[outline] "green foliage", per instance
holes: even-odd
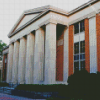
[[[69,85],[81,85],[79,84],[83,85],[90,84],[88,80],[89,80],[90,76],[90,75],[86,70],[82,70],[82,71],[75,72],[73,75],[69,76],[68,80],[67,81]]]
[[[2,50],[6,45],[7,47],[7,44],[3,42],[2,41],[1,39],[0,42],[0,56],[3,56],[2,55]],[[1,57],[0,58],[0,60],[2,60]]]
[[[97,74],[95,73],[88,73],[85,69],[84,71],[80,71],[73,74],[74,75],[69,76],[68,81],[67,81],[69,85],[68,84],[69,90],[70,91],[66,93],[70,96],[69,97],[76,99],[75,100],[81,99],[86,100],[95,100],[99,99],[100,84],[100,72],[97,72]]]
[[[57,94],[54,98],[53,95],[50,99],[49,97],[48,100],[64,100],[62,99],[69,100],[98,100],[100,99],[99,95],[100,95],[99,91],[100,93],[100,72],[94,73],[89,73],[85,70],[81,70],[83,71],[79,71],[70,76],[69,77],[67,83],[68,81],[68,85],[59,84],[49,85],[38,85],[32,84],[34,85],[30,84],[32,85],[26,84],[24,84],[17,86],[16,90],[32,91],[39,92],[57,92]]]
[[[0,82],[0,87],[4,87],[9,86],[9,84],[5,82]]]
[[[42,84],[43,85],[33,84],[21,84],[17,86],[16,89],[19,90],[31,91],[40,92],[54,92],[63,91],[61,90],[65,89],[66,85],[60,84],[44,85]]]
[[[0,52],[2,52],[3,47],[7,46],[7,44],[3,42],[2,41],[1,39],[0,42]]]

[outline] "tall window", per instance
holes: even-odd
[[[80,33],[79,32],[79,23],[76,23],[74,26],[74,34]]]
[[[80,22],[75,24],[74,27],[74,34],[76,34],[84,31],[85,27],[84,29],[84,20],[80,21]]]
[[[74,44],[74,72],[77,71],[85,69],[85,40],[80,41],[80,38],[79,41],[75,43]],[[82,21],[80,22],[75,24],[74,27],[74,34],[81,34],[82,31],[83,33],[84,29],[84,21]]]

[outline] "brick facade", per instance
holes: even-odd
[[[88,72],[90,72],[90,58],[89,45],[89,19],[85,19],[84,21],[85,29],[85,67]]]
[[[2,80],[5,81],[5,60],[6,56],[4,54],[3,61],[3,69],[2,74],[3,72]]]
[[[59,81],[63,81],[63,62],[64,58],[63,60],[64,50],[64,38],[63,27],[59,28],[58,26],[57,35],[57,43],[56,56],[56,80]]]
[[[69,26],[69,76],[73,74],[73,48],[74,50],[73,41],[73,35],[74,25],[70,25],[72,26]]]
[[[58,46],[57,49],[57,64],[56,62],[57,66],[56,64],[57,68],[56,66],[57,72],[57,80],[59,81],[63,81],[63,44],[62,46]]]

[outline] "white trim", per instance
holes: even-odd
[[[8,35],[8,37],[10,37],[17,33],[17,32],[21,30],[27,26],[31,23],[35,21],[35,20],[39,18],[44,14],[45,14],[49,11],[52,11],[63,15],[68,16],[75,13],[84,8],[90,5],[91,4],[92,4],[99,1],[100,0],[92,0],[88,2],[73,10],[69,12],[67,12],[64,10],[51,6],[50,5],[46,6],[33,9],[25,11],[21,16],[14,26],[11,30]],[[17,25],[21,19],[25,14],[32,14],[33,13],[40,13],[40,14],[36,16],[36,17],[29,21],[25,24],[19,28],[14,32],[12,34],[12,32]],[[69,25],[72,24],[71,22]],[[99,10],[99,12],[100,12],[100,11]]]
[[[90,73],[96,73],[97,71],[97,44],[96,40],[97,42],[96,38],[97,40],[96,35],[96,17],[93,17],[89,19],[89,41],[90,55]]]

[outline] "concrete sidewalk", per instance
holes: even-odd
[[[23,97],[15,96],[6,94],[0,93],[0,100],[46,100],[44,99],[31,99]]]

